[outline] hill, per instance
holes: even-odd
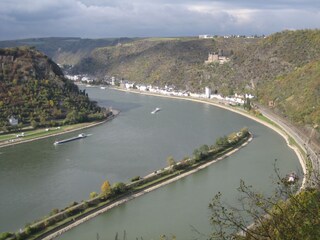
[[[228,64],[224,65],[219,68],[216,66],[213,71],[204,64],[208,57],[208,52],[218,52],[219,49],[224,49],[228,56],[233,54],[244,48],[249,44],[253,44],[258,40],[254,39],[225,39],[221,38],[211,39],[185,38],[153,38],[149,39],[141,39],[121,45],[95,49],[89,57],[82,59],[73,69],[73,73],[88,73],[100,76],[108,75],[126,79],[139,83],[148,83],[163,86],[166,84],[172,84],[180,88],[191,89],[200,89],[206,85],[214,87],[224,80],[224,73],[230,74],[231,70]],[[215,77],[207,74],[213,72]]]
[[[186,89],[194,91],[203,91],[205,86],[209,86],[213,91],[226,95],[242,92],[252,93],[257,96],[261,102],[267,105],[270,100],[277,100],[275,111],[286,116],[300,126],[319,124],[316,116],[317,108],[316,104],[320,97],[314,93],[310,94],[313,90],[309,88],[315,84],[308,83],[299,94],[300,98],[304,100],[302,105],[297,102],[296,91],[291,100],[287,100],[290,96],[289,91],[297,85],[295,74],[304,70],[304,75],[299,78],[301,83],[314,79],[316,61],[320,60],[320,30],[299,30],[297,31],[285,31],[273,34],[265,38],[250,39],[246,38],[230,38],[216,37],[212,39],[184,38],[107,39],[89,40],[74,38],[57,38],[25,40],[15,42],[35,44],[38,49],[42,48],[61,63],[73,64],[72,73],[77,74],[90,74],[101,79],[107,76],[115,76],[119,79],[124,79],[138,83],[147,83],[160,86],[171,84],[181,89]],[[215,63],[205,64],[209,52],[217,52],[221,49],[230,58],[229,62],[223,64]],[[280,92],[278,87],[280,79],[289,79],[282,80]]]
[[[30,124],[34,126],[40,125],[44,126],[87,121],[103,117],[102,110],[93,102],[91,102],[85,92],[79,91],[78,87],[68,80],[65,79],[60,68],[49,58],[33,48],[21,47],[22,48],[0,49],[0,126],[5,131],[11,128],[7,119],[12,116],[19,120],[19,127]]]
[[[213,39],[180,38],[160,39],[141,39],[125,44],[95,49],[88,58],[84,58],[72,69],[76,73],[88,73],[100,76],[108,75],[130,80],[139,83],[148,83],[162,86],[166,84],[173,84],[182,89],[202,90],[206,85],[220,93],[227,95],[233,92],[251,92],[258,96],[265,105],[270,100],[277,99],[277,111],[290,117],[293,122],[303,125],[308,124],[319,124],[318,115],[319,95],[316,91],[317,83],[317,61],[320,57],[320,30],[300,30],[298,31],[286,31],[274,34],[266,38],[257,39],[227,38],[217,37]],[[230,62],[223,64],[216,63],[204,64],[209,52],[216,52],[220,49],[224,50],[230,58]],[[290,92],[294,88],[294,93]]]
[[[289,73],[278,77],[272,81],[270,81],[264,85],[264,88],[261,88],[259,92],[259,97],[262,103],[266,105],[272,100],[273,109],[285,115],[292,121],[301,125],[307,124],[313,126],[320,124],[320,61],[314,61],[301,67],[298,67],[293,71]]]
[[[290,73],[296,67],[300,67],[320,57],[319,30],[302,30],[300,31],[286,31],[274,34],[266,38],[247,39],[243,38],[229,38],[217,37],[213,39],[181,38],[161,38],[139,39],[126,43],[94,49],[88,57],[82,59],[73,69],[73,73],[88,73],[101,77],[106,75],[115,76],[137,82],[149,83],[158,85],[173,84],[180,88],[189,89],[201,89],[206,85],[224,94],[228,94],[229,89],[236,91],[247,91],[259,89],[259,85],[263,86],[265,82],[274,79],[280,75]],[[220,64],[215,63],[204,64],[209,52],[217,52],[222,49],[230,59],[230,63]]]
[[[131,41],[134,39],[124,38],[117,38],[95,39],[86,39],[71,37],[52,37],[50,38],[40,38],[24,39],[16,40],[0,41],[0,48],[8,48],[24,46],[29,46],[34,47],[38,50],[42,52],[51,58],[56,62],[62,65],[73,65],[79,62],[83,58],[88,56],[94,48],[116,45],[125,42]]]

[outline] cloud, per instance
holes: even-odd
[[[255,0],[156,0],[149,1],[145,0],[67,0],[1,0],[0,17],[0,39],[8,39],[32,37],[59,36],[75,36],[96,38],[101,37],[112,37],[127,36],[131,37],[142,36],[168,36],[195,35],[203,33],[218,34],[258,34],[269,33],[285,29],[312,28],[318,28],[320,20],[320,1],[310,0],[271,0],[267,1]]]

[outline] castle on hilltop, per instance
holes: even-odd
[[[205,61],[205,64],[211,64],[209,63],[220,62],[218,63],[223,64],[230,61],[230,59],[226,56],[224,54],[222,49],[221,49],[216,53],[217,52],[209,53],[208,58],[209,59]]]

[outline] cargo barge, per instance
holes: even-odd
[[[58,141],[56,141],[55,140],[54,145],[57,145],[65,143],[76,140],[81,139],[87,137],[84,133],[82,133],[77,136],[70,138]]]

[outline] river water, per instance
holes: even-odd
[[[177,160],[192,154],[194,149],[204,144],[213,144],[217,138],[247,126],[255,137],[252,143],[232,156],[197,173],[125,204],[82,225],[63,235],[60,239],[96,239],[97,234],[103,239],[114,239],[117,231],[121,237],[126,230],[127,239],[134,239],[141,236],[145,239],[158,239],[161,234],[174,234],[180,239],[192,239],[200,236],[194,229],[206,234],[210,232],[208,204],[213,196],[220,190],[230,203],[235,202],[240,178],[263,192],[268,193],[272,191],[273,160],[278,159],[278,166],[282,172],[301,171],[298,159],[292,150],[287,147],[284,139],[270,129],[240,115],[206,104],[121,92],[109,89],[87,88],[88,95],[102,106],[109,106],[121,110],[121,114],[112,121],[96,127],[73,133],[0,149],[0,190],[1,194],[0,211],[0,231],[14,231],[33,221],[46,215],[54,208],[62,208],[73,202],[88,198],[90,192],[98,192],[103,181],[108,180],[112,183],[121,181],[126,182],[134,176],[143,176],[155,170],[166,166],[166,158],[171,155]],[[57,146],[52,145],[56,139],[62,139],[77,135],[81,131],[91,135],[87,138]],[[149,113],[158,106],[163,110],[155,114]]]

